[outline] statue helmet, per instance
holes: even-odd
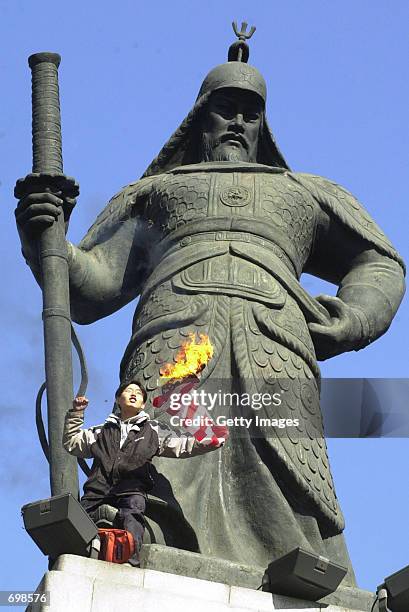
[[[239,33],[236,23],[234,21],[233,28],[235,33],[239,40],[234,42],[229,48],[228,57],[228,62],[219,65],[212,69],[205,78],[200,89],[198,96],[198,100],[204,95],[223,88],[235,88],[242,89],[254,92],[261,97],[265,106],[267,90],[265,80],[259,71],[254,67],[247,63],[249,56],[249,48],[246,41],[254,34],[256,28],[253,26],[248,33],[246,31],[247,27],[247,23],[243,23]]]
[[[217,90],[225,88],[232,88],[241,89],[253,92],[261,98],[265,109],[267,90],[265,80],[258,70],[247,63],[249,56],[249,48],[246,41],[252,36],[256,28],[252,26],[249,32],[246,31],[248,23],[243,22],[239,33],[235,21],[232,26],[238,39],[230,46],[228,54],[228,61],[215,67],[207,74],[201,86],[194,106],[185,119],[163,147],[158,155],[151,163],[143,175],[145,177],[163,173],[179,166],[198,162],[197,155],[198,148],[197,135],[200,118],[212,93]],[[285,169],[289,168],[275,141],[266,119],[264,111],[262,131],[260,134],[257,159],[258,163]]]

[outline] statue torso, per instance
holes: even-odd
[[[255,164],[232,164],[224,162],[185,166],[157,177],[152,184],[145,211],[150,227],[148,241],[151,257],[151,272],[145,284],[134,320],[134,330],[140,328],[153,318],[176,309],[176,295],[217,295],[236,296],[275,309],[277,320],[303,343],[311,367],[315,369],[314,351],[305,318],[317,321],[317,304],[301,287],[298,280],[312,247],[319,212],[320,208],[309,192],[292,179],[290,173]],[[179,307],[184,307],[185,303],[181,298]]]
[[[151,227],[151,243],[156,252],[153,256],[153,269],[145,285],[134,317],[133,334],[124,364],[129,373],[144,368],[144,378],[157,381],[159,362],[171,362],[188,332],[196,329],[209,335],[218,354],[224,354],[223,345],[234,347],[225,367],[230,368],[233,361],[243,381],[268,374],[275,381],[306,377],[314,397],[305,417],[297,397],[282,409],[295,412],[309,425],[316,456],[326,462],[325,449],[321,442],[322,427],[315,379],[319,374],[306,316],[317,307],[297,282],[311,251],[320,208],[310,193],[291,178],[291,173],[256,165],[225,164],[206,164],[180,168],[157,177],[152,184],[145,211]],[[272,444],[283,460],[291,463],[290,470],[302,482],[304,471],[312,481],[307,459],[313,461],[309,446],[307,456],[298,441]],[[313,464],[317,492],[307,483],[307,488],[331,517],[338,512],[327,464],[321,464],[324,476],[315,477],[317,470]],[[325,478],[325,496],[322,490],[321,478]],[[294,448],[301,449],[297,458]]]
[[[160,243],[159,251],[163,254],[175,240],[186,246],[196,244],[224,242],[249,243],[263,254],[265,248],[274,250],[276,254],[295,275],[299,276],[308,257],[312,244],[316,223],[318,207],[312,196],[292,179],[290,173],[257,164],[235,164],[225,162],[199,164],[192,166],[183,166],[159,177],[153,184],[146,211],[155,241]]]

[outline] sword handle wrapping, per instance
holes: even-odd
[[[58,78],[58,69],[61,59],[59,55],[55,53],[42,52],[31,55],[28,60],[32,75],[32,123],[33,173],[63,173],[62,147],[61,136],[61,123]]]

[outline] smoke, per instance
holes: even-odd
[[[0,486],[9,492],[23,487],[37,488],[44,488],[44,482],[48,480],[48,463],[42,452],[39,441],[35,444],[37,437],[34,419],[34,403],[24,391],[24,386],[17,391],[22,403],[8,403],[2,406],[0,413],[0,446],[2,458],[0,469]]]

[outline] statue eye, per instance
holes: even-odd
[[[253,112],[249,112],[245,114],[245,118],[244,116],[246,122],[256,122],[259,118],[260,117],[259,113]]]
[[[233,116],[234,112],[230,105],[224,102],[220,102],[216,104],[215,103],[214,110],[215,112],[223,116],[224,117],[228,117]]]

